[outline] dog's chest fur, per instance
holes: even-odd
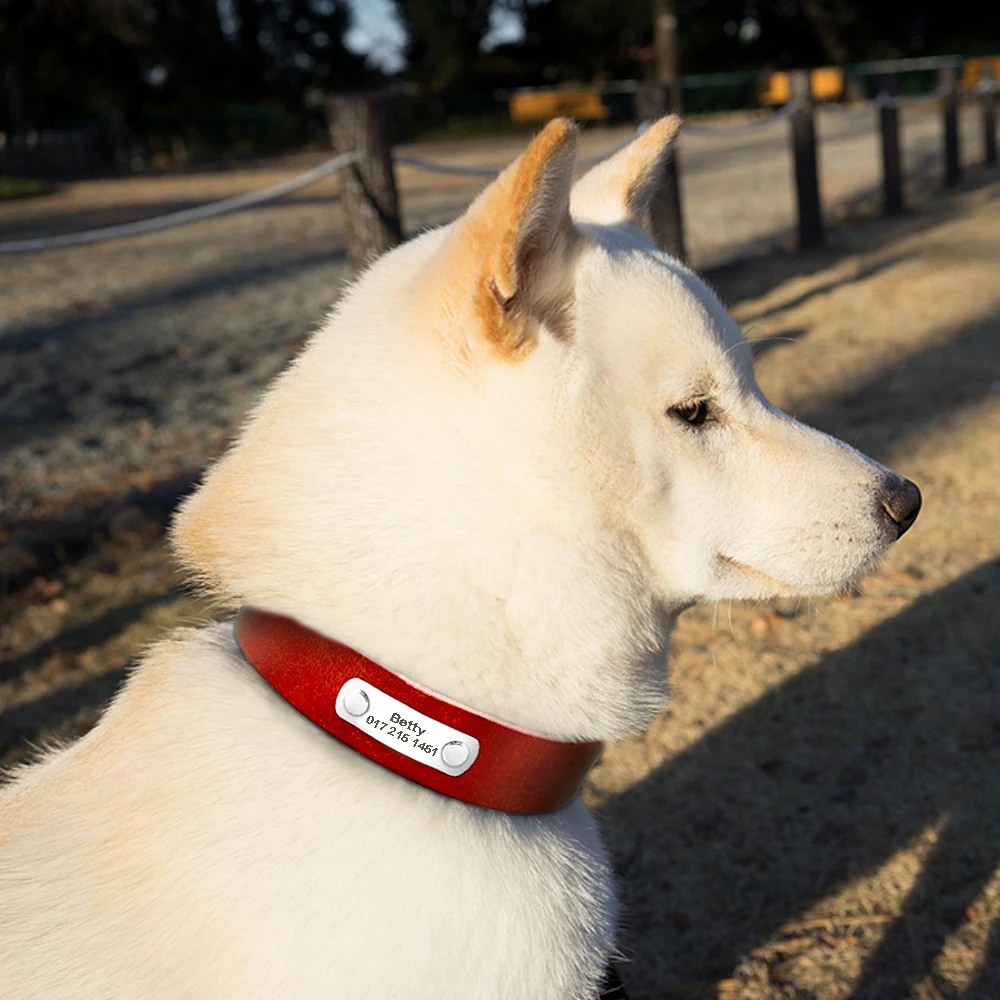
[[[5,908],[0,915],[0,997],[90,998],[273,997],[324,998],[593,997],[613,940],[616,915],[610,876],[593,821],[580,802],[547,817],[515,817],[469,807],[408,783],[331,740],[274,695],[238,654],[228,624],[159,645],[150,653],[98,731],[0,795],[8,822],[0,837]],[[60,802],[59,822],[34,807],[44,800]],[[116,791],[103,799],[92,794],[101,782]]]

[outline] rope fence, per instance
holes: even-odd
[[[911,107],[925,105],[930,105],[938,103],[946,97],[948,92],[945,88],[940,87],[928,94],[912,96],[901,96],[893,94],[885,90],[880,90],[871,102],[878,108],[886,107],[893,108]]]
[[[427,172],[470,177],[494,179],[505,167],[480,167],[443,163],[409,155],[393,154],[393,162],[398,165],[402,165]],[[631,136],[623,142],[597,155],[579,159],[577,163],[577,169],[587,169],[613,156],[628,145],[633,140]],[[637,134],[646,127],[647,123],[643,121],[636,130]]]
[[[66,248],[153,233],[184,224],[208,219],[272,202],[311,185],[355,163],[358,156],[352,150],[331,158],[316,167],[293,178],[257,191],[148,219],[51,237],[34,238],[0,243],[0,254],[24,253]],[[502,167],[474,167],[434,162],[417,157],[395,154],[393,163],[431,172],[492,179],[502,171]],[[608,151],[581,161],[579,165],[584,169],[613,155],[628,144],[629,139]]]
[[[802,105],[794,99],[761,120],[738,125],[702,126],[687,120],[683,121],[681,133],[689,133],[711,137],[730,137],[753,133],[785,120]],[[393,163],[426,172],[448,175],[492,179],[499,175],[504,167],[483,167],[444,163],[406,154],[393,154]],[[618,145],[597,155],[579,159],[577,163],[577,169],[587,169],[614,155],[629,144],[633,136]],[[640,134],[648,126],[649,122],[641,122],[635,133]]]
[[[450,164],[427,160],[416,156],[402,155],[393,155],[393,160],[395,164],[409,167],[426,172],[456,176],[490,179],[496,178],[503,168],[493,167],[480,167],[454,164]]]
[[[752,134],[766,129],[787,119],[803,107],[803,103],[797,99],[793,99],[764,118],[759,120],[738,125],[723,125],[703,126],[687,120],[683,123],[682,132],[715,138],[730,137]]]
[[[899,95],[893,94],[886,90],[880,90],[873,99],[871,103],[878,107],[901,108],[937,104],[949,95],[949,88],[942,86],[927,94],[919,95]],[[971,92],[977,96],[994,95],[1000,93],[1000,85],[990,79],[983,79],[971,88]]]
[[[355,154],[351,151],[331,158],[314,168],[293,178],[260,190],[148,219],[57,236],[22,240],[0,243],[0,254],[22,253],[69,247],[147,234],[189,223],[203,220],[258,206],[278,199],[315,183],[327,176],[345,168],[355,161]]]
[[[504,168],[443,163],[413,155],[393,153],[387,139],[381,98],[367,96],[354,98],[334,97],[328,103],[331,137],[341,152],[300,175],[259,190],[144,220],[61,235],[0,242],[0,254],[16,254],[71,247],[142,235],[251,208],[275,201],[349,167],[343,200],[347,224],[349,258],[359,265],[398,241],[401,231],[393,165],[432,173],[491,180]],[[763,119],[736,125],[703,125],[685,120],[681,132],[710,138],[730,138],[757,133],[789,120],[794,162],[800,246],[812,246],[823,242],[823,225],[819,195],[815,124],[816,105],[811,96],[808,72],[798,71],[791,73],[791,99]],[[899,141],[900,110],[916,105],[940,104],[943,116],[945,184],[956,184],[961,175],[958,121],[959,98],[953,66],[940,69],[941,85],[932,93],[912,98],[898,95],[894,78],[886,74],[882,88],[868,105],[877,113],[882,144],[884,211],[893,215],[903,210],[902,160]],[[995,100],[1000,88],[986,69],[974,92],[982,106],[986,163],[997,164]],[[668,223],[675,231],[664,235],[666,246],[684,248],[680,212],[674,211]],[[630,139],[597,155],[579,160],[578,167],[586,169],[612,156],[630,143]],[[668,182],[679,186],[676,160]],[[657,110],[669,110],[668,93]],[[679,187],[671,193],[674,203],[679,205]]]

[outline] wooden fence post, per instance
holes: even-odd
[[[997,165],[998,161],[996,126],[996,83],[993,70],[989,63],[984,62],[981,77],[982,93],[981,97],[984,153],[986,164]]]
[[[888,215],[900,214],[904,211],[903,177],[899,129],[900,112],[898,103],[895,99],[898,95],[898,78],[893,74],[887,74],[882,78],[880,95],[886,98],[879,107],[879,114],[883,176],[883,212]]]
[[[341,172],[341,197],[346,221],[348,258],[356,267],[364,266],[376,256],[399,244],[402,235],[397,192],[390,146],[386,130],[383,98],[376,94],[330,96],[327,100],[327,114],[332,144],[336,154],[354,150],[357,158],[352,165]]]
[[[652,205],[650,221],[655,244],[662,250],[682,261],[687,261],[680,191],[678,147],[675,143],[661,182],[660,193]],[[635,96],[636,117],[641,122],[654,120],[673,110],[677,106],[670,85],[660,82],[648,82],[640,85]]]
[[[823,226],[819,191],[818,162],[814,115],[809,71],[797,70],[790,73],[791,99],[800,104],[792,114],[790,120],[798,214],[798,232],[800,249],[823,244]]]
[[[945,67],[940,70],[939,80],[942,93],[942,107],[944,136],[945,182],[946,186],[954,186],[959,183],[962,171],[961,167],[959,121],[959,98],[956,82],[956,72],[954,67]]]

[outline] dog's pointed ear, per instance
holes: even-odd
[[[661,189],[673,143],[681,124],[678,116],[668,115],[654,122],[624,148],[586,173],[572,188],[571,215],[576,222],[605,226],[630,225],[641,229],[655,240],[650,217],[650,208]]]
[[[471,289],[475,311],[474,321],[497,355],[509,358],[520,356],[532,345],[539,321],[549,326],[558,336],[568,323],[569,299],[567,292],[569,269],[567,264],[576,236],[568,209],[576,149],[576,126],[566,118],[553,120],[473,203],[458,224],[443,249],[448,256],[446,271],[456,292],[466,297]]]

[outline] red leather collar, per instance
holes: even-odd
[[[557,811],[575,798],[585,777],[604,747],[602,742],[575,743],[553,740],[474,711],[420,686],[351,649],[288,618],[251,608],[243,608],[236,617],[235,638],[245,657],[278,694],[327,733],[391,771],[442,794],[478,806],[520,815]],[[459,757],[471,746],[473,762],[460,775],[441,763],[458,746]],[[352,708],[372,704],[356,714],[344,708],[347,692],[353,692]],[[403,704],[396,712],[385,708],[393,700]],[[458,732],[449,736],[447,727]]]

